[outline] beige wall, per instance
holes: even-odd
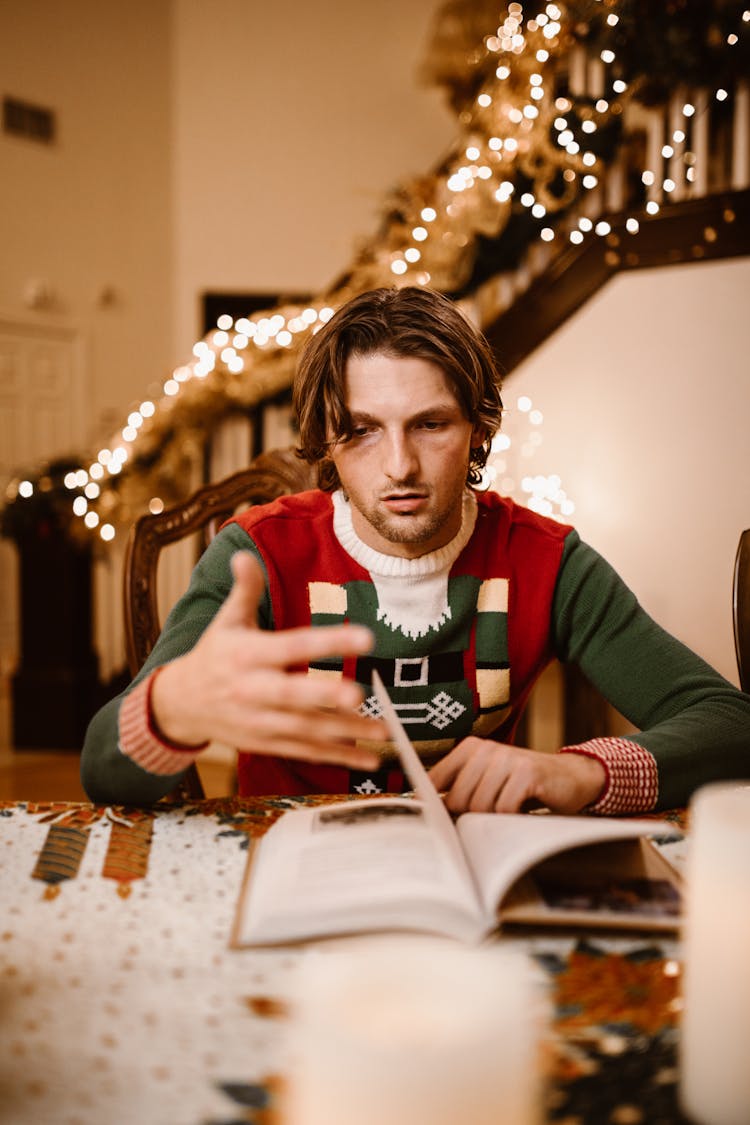
[[[750,287],[750,258],[724,262],[694,264],[619,275],[507,379],[505,401],[517,420],[518,395],[526,394],[543,413],[542,442],[534,456],[514,459],[514,476],[557,473],[577,508],[571,519],[583,537],[617,568],[653,616],[736,683],[730,596],[733,562],[740,531],[750,525],[750,381],[748,369],[750,338],[747,298]]]
[[[390,0],[263,3],[258,0],[175,0],[175,109],[176,353],[189,351],[199,329],[199,294],[202,289],[313,292],[325,289],[348,265],[358,241],[374,232],[385,193],[398,182],[433,168],[455,134],[455,121],[440,92],[420,86],[417,74],[438,0]]]
[[[360,5],[341,0],[263,4],[255,0],[141,0],[0,0],[0,91],[56,110],[60,138],[51,148],[0,133],[0,312],[74,326],[84,342],[88,407],[83,432],[92,445],[124,421],[124,410],[184,361],[200,331],[200,294],[204,289],[269,291],[322,289],[347,267],[358,240],[373,233],[385,192],[397,182],[434,166],[454,136],[454,120],[439,92],[419,85],[418,72],[437,0],[384,0]],[[54,295],[49,307],[28,308],[28,291],[42,281]]]
[[[88,442],[99,439],[105,415],[119,423],[123,409],[173,362],[171,354],[172,286],[173,269],[170,195],[169,4],[150,0],[131,0],[127,5],[97,0],[0,0],[0,92],[53,109],[58,117],[58,139],[51,147],[0,133],[0,309],[4,314],[69,326],[81,333],[87,406],[82,432]],[[29,308],[29,290],[41,281],[53,295],[48,307]]]

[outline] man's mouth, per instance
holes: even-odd
[[[405,514],[413,512],[417,510],[427,502],[427,493],[414,490],[407,490],[398,492],[390,492],[382,496],[382,502],[391,510],[395,512]]]

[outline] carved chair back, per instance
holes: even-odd
[[[735,560],[733,583],[733,619],[735,648],[740,684],[743,692],[750,692],[750,528],[741,533]]]
[[[203,486],[183,502],[160,513],[142,515],[132,527],[125,554],[123,592],[126,651],[130,674],[134,676],[142,666],[155,644],[161,630],[157,594],[157,576],[160,554],[165,547],[199,531],[203,548],[213,539],[223,522],[240,509],[268,502],[280,496],[315,487],[316,474],[314,469],[296,456],[293,450],[277,450],[260,454],[248,468],[239,471],[221,481]],[[198,772],[193,765],[185,778],[185,788],[191,797],[200,797],[204,795]]]

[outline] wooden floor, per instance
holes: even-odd
[[[42,800],[83,801],[88,799],[81,785],[79,777],[79,753],[72,751],[13,750],[0,748],[0,801]],[[213,797],[227,795],[232,792],[233,772],[232,764],[223,759],[209,760],[199,764],[200,772],[206,796]]]

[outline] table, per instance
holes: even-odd
[[[0,803],[0,1121],[9,1125],[100,1125],[235,1125],[239,1122],[273,1123],[285,1057],[285,1029],[296,969],[305,950],[230,950],[227,943],[250,838],[263,832],[285,809],[321,798],[226,799],[158,805],[149,810],[62,803]],[[538,935],[506,939],[522,946],[546,975],[555,1007],[548,1066],[547,1121],[571,1125],[671,1125],[684,1121],[676,1107],[676,1051],[680,1005],[679,945],[675,939]]]

